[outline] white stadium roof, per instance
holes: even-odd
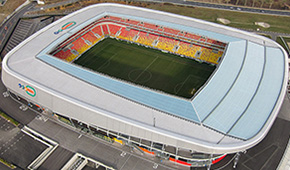
[[[89,124],[93,124],[126,134],[175,146],[194,149],[201,152],[210,153],[218,153],[235,152],[247,149],[261,141],[267,133],[276,118],[283,101],[287,84],[288,72],[287,54],[277,43],[264,37],[228,27],[200,20],[178,15],[136,7],[108,3],[90,6],[68,15],[44,28],[27,39],[11,51],[5,58],[3,62],[2,79],[7,88],[58,113],[77,119]],[[206,36],[224,42],[228,43],[223,59],[209,80],[195,97],[189,100],[180,98],[137,86],[86,70],[53,57],[48,54],[53,48],[73,34],[104,15],[110,15],[133,19],[161,25]],[[37,93],[35,97],[27,96],[24,91],[19,90],[18,83],[26,83],[33,87]],[[55,34],[63,25],[72,21],[77,22],[74,26]],[[46,92],[53,97],[45,97]],[[63,100],[73,105],[64,104]],[[106,117],[101,121],[99,116]],[[79,108],[90,110],[87,112]]]

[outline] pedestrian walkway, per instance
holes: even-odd
[[[178,166],[178,165],[168,162],[160,162],[160,159],[146,155],[140,155],[134,152],[130,147],[124,146],[119,145],[119,147],[115,146],[115,145],[97,138],[95,138],[81,131],[77,131],[70,126],[64,127],[67,124],[63,124],[63,126],[59,125],[60,122],[54,122],[53,120],[49,119],[45,122],[39,119],[35,119],[29,123],[28,126],[41,134],[50,138],[58,143],[63,148],[75,153],[81,153],[87,157],[100,162],[115,169],[123,170],[126,169],[135,170],[139,169],[146,170],[151,170],[155,168],[153,167],[158,167],[158,170],[172,170],[174,169],[189,170],[189,167]]]
[[[290,170],[290,138],[286,149],[287,150],[285,150],[283,158],[282,158],[278,167],[277,170]]]

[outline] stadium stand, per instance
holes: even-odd
[[[163,29],[164,35],[169,36],[177,36],[178,35],[180,31],[178,30],[173,29],[165,27],[164,26],[164,31]]]
[[[110,34],[111,36],[115,36],[118,31],[120,30],[121,26],[120,26],[113,24],[108,24],[109,30],[110,30]]]
[[[191,40],[198,40],[202,37],[201,36],[189,33],[185,32],[187,33],[184,33],[184,37],[189,38]]]
[[[106,25],[101,25],[102,31],[103,29],[103,33],[106,37],[106,35],[109,35],[109,33],[107,25],[105,24]]]
[[[70,48],[75,50],[80,54],[81,54],[87,50],[89,46],[87,46],[89,45],[85,43],[83,39],[80,38],[76,39],[73,43],[72,41],[73,46]]]
[[[137,21],[128,19],[124,21],[126,22],[125,23],[129,24],[130,25],[134,25],[132,26],[136,25],[134,26],[139,25],[137,24],[141,22]]]
[[[144,26],[143,27],[148,29],[152,31],[157,30],[158,26],[153,24],[148,23],[144,23]]]
[[[96,34],[100,36],[104,36],[103,35],[102,31],[101,26],[97,26],[95,27],[91,30],[96,36]]]
[[[179,44],[179,48],[180,47],[176,53],[181,54],[179,55],[184,55],[190,57],[195,58],[195,55],[199,48],[198,46],[184,42],[180,42]]]
[[[115,37],[119,39],[134,42],[143,45],[152,47],[191,58],[194,58],[206,62],[214,64],[218,64],[223,54],[226,44],[222,42],[198,35],[174,29],[145,22],[111,16],[106,16],[94,22],[73,35],[56,49],[52,54],[59,58],[70,62],[101,40],[105,36]],[[62,50],[68,47],[70,48],[66,50]]]
[[[90,32],[87,33],[82,36],[85,40],[86,40],[92,43],[93,44],[95,44],[98,40],[99,39]]]
[[[125,27],[121,27],[123,28],[119,31],[121,32],[118,37],[119,39],[128,40],[129,40],[129,32],[130,30]]]
[[[139,33],[139,37],[137,41],[137,42],[144,45],[153,47],[153,42],[157,40],[158,36],[154,35],[155,34],[150,34],[145,32],[141,32]]]
[[[132,28],[129,32],[128,37],[129,35],[129,40],[131,41],[135,41],[137,38],[134,37],[137,36],[139,32],[140,31],[137,31],[133,29]]]
[[[74,54],[70,53],[72,52],[68,49],[64,50],[61,50],[57,53],[54,55],[59,58],[70,62],[69,60],[74,59],[76,56]]]
[[[175,52],[173,51],[174,47],[178,44],[178,40],[177,42],[176,40],[165,37],[161,37],[161,35],[158,40],[159,41],[156,47],[160,49],[161,49],[171,52]]]

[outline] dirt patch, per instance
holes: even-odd
[[[26,1],[27,0],[9,0],[3,5],[5,6],[0,6],[0,23],[2,23],[6,17],[7,16],[10,14],[12,14],[14,10]]]
[[[269,28],[270,26],[270,24],[263,22],[255,22],[255,26],[256,25],[260,26],[264,28]]]
[[[217,21],[222,23],[226,25],[231,23],[230,20],[223,18],[217,18]]]

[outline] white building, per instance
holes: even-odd
[[[134,147],[140,148],[145,152],[171,159],[188,166],[204,166],[209,164],[225,154],[245,151],[258,143],[266,136],[276,117],[282,104],[286,90],[288,75],[288,60],[286,52],[275,42],[267,38],[229,27],[192,18],[143,8],[108,3],[94,5],[84,8],[66,16],[39,31],[27,39],[7,54],[3,61],[2,70],[2,81],[10,92],[33,105],[37,105],[70,121],[76,126],[98,132],[115,140],[119,139]],[[81,29],[106,15],[112,15],[157,24],[165,25],[169,27],[202,35],[228,43],[224,55],[216,70],[197,95],[190,100],[183,99],[114,79],[73,65],[49,55],[53,48]]]

